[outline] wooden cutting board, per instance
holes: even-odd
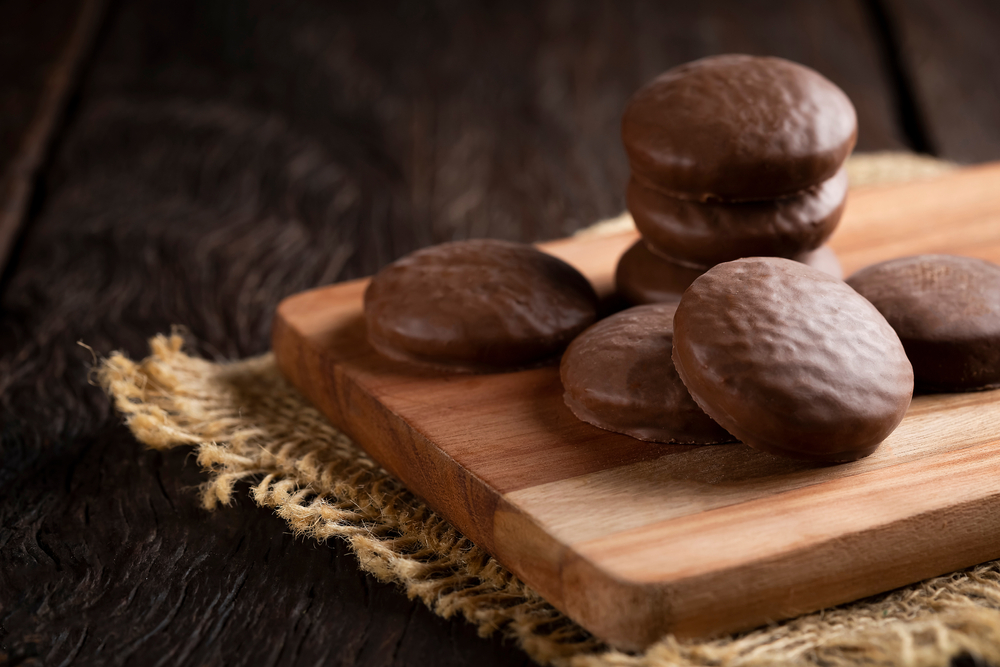
[[[820,466],[782,460],[738,444],[700,447],[645,443],[579,422],[564,405],[557,367],[494,375],[453,375],[413,370],[378,356],[366,342],[361,303],[367,279],[319,288],[290,297],[279,306],[273,327],[273,346],[281,371],[335,424],[345,431],[396,477],[560,609],[596,635],[621,648],[642,648],[668,632],[689,637],[738,630],[846,602],[1000,556],[1000,391],[916,397],[901,425],[871,457],[848,464]],[[935,180],[852,191],[845,217],[831,242],[848,273],[885,258],[930,252],[965,254],[1000,262],[1000,164],[962,170]],[[630,232],[611,236],[570,239],[544,244],[543,248],[577,266],[604,295],[611,291],[616,259],[637,237]]]

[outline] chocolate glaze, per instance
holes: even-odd
[[[813,188],[787,198],[744,203],[698,202],[674,198],[644,187],[634,179],[630,180],[627,191],[627,204],[637,227],[653,250],[674,262],[704,269],[719,263],[749,256],[773,256],[791,258],[819,247],[830,237],[841,217],[847,197],[848,183],[846,170],[841,168],[834,177]]]
[[[913,372],[897,335],[876,309],[845,283],[802,264],[779,258],[746,258],[716,266],[697,279],[685,293],[675,315],[675,341],[673,356],[679,374],[697,403],[725,429],[750,446],[779,455],[808,460],[834,462],[853,460],[871,454],[902,419],[912,396]]]
[[[683,293],[692,282],[705,271],[681,266],[664,259],[652,253],[644,241],[640,239],[623,254],[618,263],[615,276],[617,292],[631,304],[678,303]]]
[[[875,305],[898,334],[913,366],[917,385],[926,390],[965,391],[1000,386],[1000,266],[980,259],[945,255],[924,255],[892,260],[861,269],[847,280],[848,284]]]
[[[616,271],[616,285],[618,293],[628,302],[634,304],[663,303],[677,303],[688,286],[705,271],[700,269],[694,269],[674,263],[658,255],[641,239],[627,250],[619,260]],[[842,271],[837,257],[829,247],[824,245],[817,249],[797,256],[794,260],[816,268],[838,279],[842,278]]]
[[[734,441],[733,437],[712,420],[692,399],[678,376],[671,359],[673,318],[676,304],[657,304],[631,308],[611,316],[592,326],[574,340],[564,354],[560,368],[566,404],[578,418],[601,428],[648,441],[687,444],[707,444]]]
[[[710,199],[734,201],[767,199],[786,196],[819,184],[835,174],[856,143],[857,122],[854,107],[842,90],[814,70],[779,58],[738,55],[721,55],[698,60],[669,70],[639,90],[630,100],[622,118],[622,138],[635,177],[646,186],[677,197],[704,201]]]
[[[387,266],[373,278],[363,297],[369,342],[388,358],[460,371],[481,371],[504,370],[526,365],[557,353],[596,318],[597,297],[591,285],[578,271],[566,263],[525,244],[494,240],[473,240],[448,243],[419,250]]]

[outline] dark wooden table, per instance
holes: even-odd
[[[515,665],[529,662],[516,647],[496,637],[483,640],[462,620],[443,621],[393,588],[361,573],[343,544],[295,540],[280,520],[245,499],[211,514],[199,509],[196,487],[203,479],[187,452],[151,453],[137,445],[88,376],[92,355],[120,349],[142,357],[147,337],[183,323],[206,357],[237,358],[267,351],[272,310],[282,297],[312,286],[364,275],[416,247],[457,238],[485,236],[529,241],[557,237],[622,210],[627,167],[618,137],[619,116],[630,93],[661,70],[702,55],[732,51],[780,55],[815,67],[847,90],[860,111],[860,150],[914,149],[967,163],[1000,159],[1000,5],[990,0],[770,0],[546,2],[170,0],[119,0],[102,11],[92,56],[85,60],[38,169],[29,175],[34,194],[25,204],[22,229],[2,277],[0,324],[0,665],[203,664]],[[47,75],[63,56],[86,0],[3,0],[0,4],[0,164],[16,164],[46,89]]]

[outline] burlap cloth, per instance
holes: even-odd
[[[573,666],[758,665],[771,664],[836,665],[942,665],[962,653],[1000,665],[1000,561],[746,633],[703,641],[681,641],[668,636],[638,656],[609,650],[550,605],[411,494],[312,407],[280,377],[271,354],[232,363],[214,363],[184,354],[180,335],[152,338],[150,356],[138,364],[117,353],[102,362],[97,375],[138,440],[159,450],[189,444],[208,477],[201,491],[206,509],[230,502],[240,480],[248,480],[253,498],[285,519],[296,534],[323,541],[337,536],[349,542],[361,567],[381,580],[398,583],[409,597],[418,597],[443,618],[461,614],[485,635],[499,631],[513,638],[537,662]],[[922,178],[954,167],[946,163],[902,153],[854,156],[848,164],[853,185]],[[630,224],[626,216],[585,232],[600,233]]]

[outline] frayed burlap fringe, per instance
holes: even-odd
[[[396,582],[444,618],[460,614],[486,634],[499,631],[515,639],[535,661],[571,667],[749,666],[783,664],[835,666],[846,665],[946,665],[953,656],[967,654],[1000,665],[1000,561],[744,634],[705,641],[680,641],[668,636],[638,656],[609,650],[552,607],[413,496],[313,408],[278,374],[272,355],[222,365],[184,354],[180,335],[152,338],[150,357],[136,364],[119,353],[102,362],[97,375],[138,440],[158,450],[186,444],[196,448],[198,463],[210,473],[201,493],[206,509],[230,502],[239,480],[248,480],[255,501],[276,511],[298,534],[323,540],[338,536],[349,542],[362,568],[384,581]]]
[[[485,635],[500,629],[516,638],[528,653],[543,663],[598,649],[599,644],[423,504],[313,408],[279,374],[271,354],[231,364],[218,364],[184,354],[181,335],[153,337],[150,356],[138,364],[117,353],[102,362],[97,377],[139,441],[158,450],[186,444],[196,446],[198,464],[210,473],[201,493],[206,510],[231,501],[237,481],[250,480],[252,496],[259,505],[274,508],[296,534],[323,540],[338,536],[348,540],[362,568],[384,581],[401,583],[410,597],[418,597],[440,616],[463,615]]]

